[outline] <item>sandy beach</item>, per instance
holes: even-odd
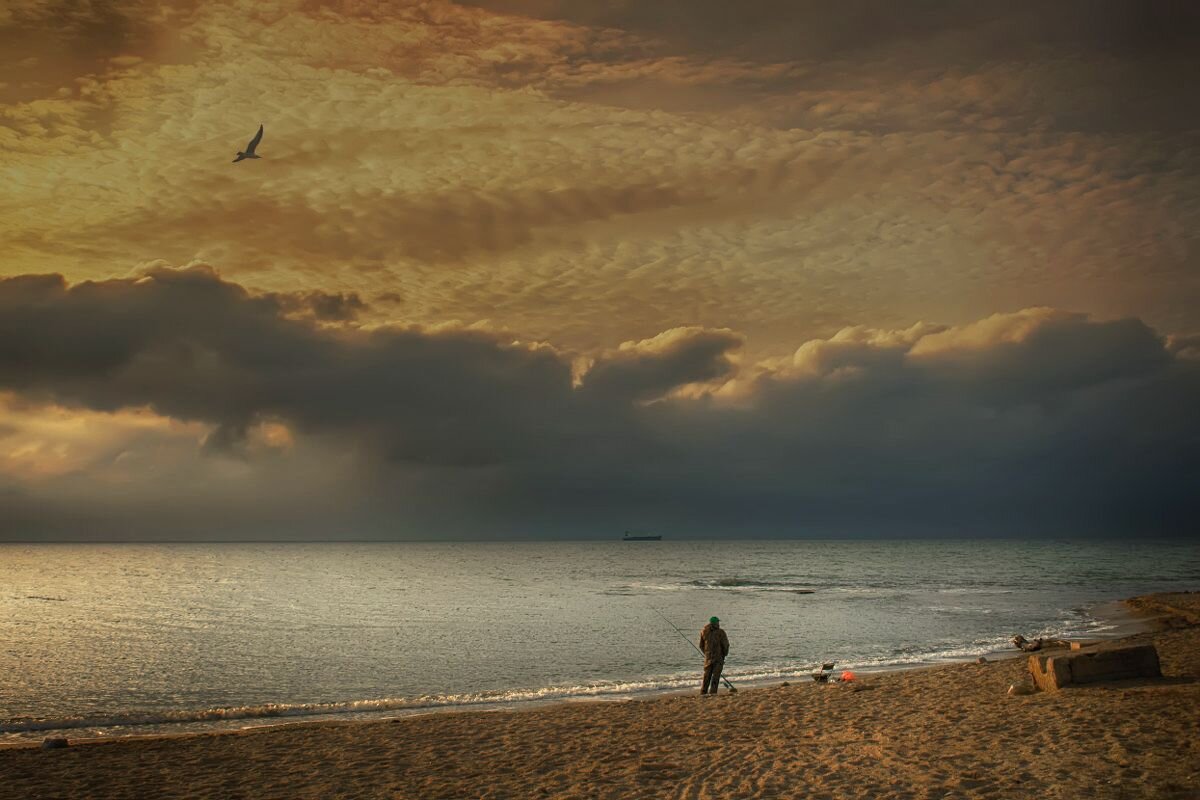
[[[1163,679],[1122,681],[1025,696],[1009,696],[1006,689],[1026,674],[1026,658],[959,664],[869,676],[857,685],[820,685],[807,681],[710,696],[674,695],[645,701],[570,703],[524,711],[446,713],[385,722],[291,725],[220,734],[79,744],[63,749],[11,748],[0,750],[0,798],[828,798],[1200,798],[1200,593],[1154,595],[1127,601],[1134,610],[1156,617],[1154,630],[1129,638],[1155,643],[1162,661]]]

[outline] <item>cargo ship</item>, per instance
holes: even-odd
[[[663,538],[661,535],[638,533],[627,531],[624,534],[623,541],[659,541]]]

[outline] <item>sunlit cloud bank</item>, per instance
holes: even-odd
[[[5,392],[0,447],[0,529],[4,537],[399,538],[609,535],[632,524],[657,526],[676,535],[991,534],[1177,534],[1194,532],[1200,471],[1200,364],[1187,336],[1165,338],[1136,319],[1103,320],[1050,308],[1029,308],[957,326],[921,323],[897,330],[855,327],[802,343],[789,354],[749,362],[742,334],[693,326],[584,353],[481,328],[364,325],[303,310],[327,305],[321,296],[294,297],[252,292],[205,267],[180,270],[153,268],[131,278],[70,284],[57,275],[25,276],[0,281],[0,391]]]

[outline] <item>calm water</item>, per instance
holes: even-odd
[[[653,610],[657,609],[694,639],[708,615],[720,616],[733,644],[725,674],[736,682],[800,676],[824,659],[861,667],[926,663],[1002,649],[1011,635],[1102,635],[1113,630],[1114,612],[1105,602],[1150,591],[1200,587],[1200,549],[1194,543],[862,542],[613,542],[597,543],[409,544],[0,545],[0,739],[38,738],[60,728],[77,737],[243,726],[322,715],[393,715],[438,707],[601,696],[692,686],[699,657]]]

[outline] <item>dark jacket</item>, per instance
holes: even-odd
[[[709,623],[701,630],[699,647],[705,656],[705,666],[716,663],[722,663],[729,652],[729,642],[725,631],[716,623]]]

